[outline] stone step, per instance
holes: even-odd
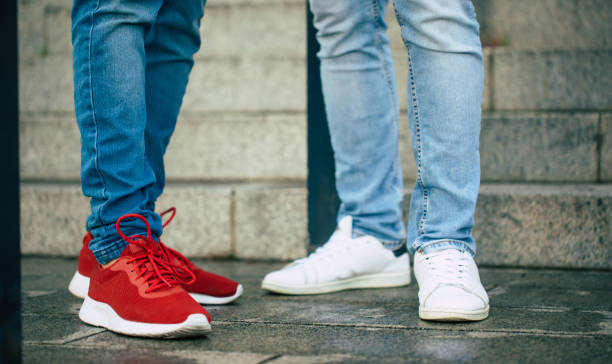
[[[589,49],[612,48],[612,3],[607,0],[514,0],[474,0],[484,46],[505,46],[517,49]],[[208,0],[202,25],[203,51],[207,54],[240,56],[246,53],[252,55],[290,57],[305,55],[305,2],[300,0]],[[71,0],[19,0],[20,53],[24,55],[57,54],[71,54],[70,32],[70,18]],[[403,45],[391,1],[386,12],[392,47],[400,49]]]
[[[482,103],[483,110],[494,110],[563,111],[582,110],[591,111],[595,110],[608,111],[612,109],[612,74],[608,69],[612,61],[612,48],[605,49],[553,50],[526,50],[501,47],[501,48],[484,48],[485,82]],[[407,100],[408,61],[405,49],[392,49],[395,67],[400,108],[406,110]]]
[[[488,265],[583,268],[612,269],[612,185],[527,185],[519,184],[513,185],[482,185],[476,213],[476,228],[474,234],[479,244],[479,262]]]
[[[509,49],[498,49],[490,53],[488,74],[489,75],[490,109],[502,110],[612,110],[612,74],[609,69],[612,59],[612,49],[584,50],[520,51]]]
[[[306,126],[305,115],[298,113],[274,113],[270,114],[232,113],[210,114],[203,116],[184,115],[180,119],[165,157],[167,175],[170,180],[230,180],[243,179],[306,180]],[[21,179],[44,181],[78,181],[80,173],[80,136],[73,114],[25,114],[21,117],[20,140]]]
[[[533,110],[550,111],[594,110],[609,111],[612,107],[612,94],[609,89],[612,82],[612,73],[608,72],[608,65],[612,63],[612,49],[588,50],[552,50],[538,51],[501,48],[485,51],[485,89],[483,95],[483,110]],[[183,110],[192,112],[247,111],[279,111],[306,112],[306,62],[303,57],[291,58],[228,58],[211,56],[197,59],[191,75],[184,101]],[[20,60],[20,110],[27,112],[65,112],[73,110],[72,62],[70,56],[54,55]],[[408,78],[407,55],[404,50],[395,50],[394,55],[401,109],[406,110],[406,83]]]
[[[305,255],[307,246],[306,201],[306,189],[298,184],[287,185],[255,184],[177,184],[169,185],[157,204],[159,212],[174,205],[177,209],[177,217],[167,228],[163,238],[186,255],[196,257],[232,257],[250,259],[294,259]],[[21,250],[23,254],[33,254],[71,256],[78,254],[85,229],[85,221],[89,211],[88,201],[81,193],[79,185],[73,184],[23,183],[21,189]]]
[[[246,113],[192,114],[186,112],[182,115],[166,156],[167,177],[174,181],[255,179],[260,180],[306,180],[306,119],[302,113]],[[610,113],[495,113],[485,113],[482,124],[481,141],[482,180],[486,182],[587,182],[612,181],[612,125]],[[25,180],[48,181],[78,181],[80,168],[80,139],[74,116],[70,114],[22,113],[20,136],[21,158],[21,177]],[[400,127],[400,149],[405,179],[416,179],[416,169],[411,150],[407,116],[403,113]]]
[[[196,61],[183,103],[183,110],[194,111],[257,111],[261,110],[284,111],[305,111],[306,99],[306,29],[305,2],[292,0],[236,1],[210,0],[202,26],[203,45],[195,57]],[[73,1],[57,0],[21,0],[19,16],[20,84],[20,111],[73,111],[72,51],[70,31],[70,11]]]
[[[477,260],[484,265],[612,269],[612,184],[584,185],[484,184],[481,189],[477,210],[475,235],[479,249]],[[301,186],[262,184],[219,185],[209,184],[171,184],[158,204],[160,209],[173,205],[178,208],[177,218],[167,229],[163,239],[187,255],[195,257],[236,257],[246,259],[293,259],[306,254],[308,238],[307,234],[306,189]],[[22,183],[21,204],[22,253],[29,254],[75,256],[78,252],[88,209],[87,200],[80,195],[79,185],[64,184]],[[409,193],[406,193],[404,206],[408,205]]]
[[[481,30],[481,37],[484,45],[502,45],[514,48],[529,49],[559,49],[612,48],[612,2],[605,0],[505,0],[473,0],[476,10]]]
[[[508,33],[518,39],[501,48],[486,48],[486,88],[483,101],[484,109],[513,110],[608,110],[612,108],[611,75],[606,66],[612,63],[612,11],[607,11],[612,5],[608,0],[547,0],[531,1],[481,0],[476,2],[484,27],[498,26],[500,34]],[[184,110],[227,110],[305,110],[306,97],[305,32],[305,3],[298,1],[234,1],[227,3],[218,0],[209,2],[202,28],[203,46],[196,56],[196,63],[185,99]],[[22,111],[69,111],[73,109],[72,70],[69,18],[71,0],[21,0],[20,5],[20,98]],[[401,107],[406,108],[407,57],[393,13],[389,11],[389,32],[397,70]]]
[[[612,2],[605,0],[515,0],[474,0],[481,30],[485,56],[485,91],[483,97],[483,109],[488,110],[554,110],[591,109],[612,110],[612,95],[610,91],[612,76],[608,69],[612,61]],[[397,77],[400,107],[406,109],[406,83],[408,79],[407,54],[391,4],[386,17]]]
[[[587,49],[612,48],[612,2],[605,0],[488,0],[473,0],[480,27],[480,33],[483,46],[503,46],[518,49]],[[386,20],[388,25],[391,44],[394,49],[403,49],[403,43],[392,5],[389,4]]]
[[[306,28],[305,1],[244,1],[208,0],[201,26],[202,49],[196,57],[211,55],[223,57],[242,57],[245,53],[252,57],[288,57],[305,56]],[[61,54],[68,55],[72,53],[70,30],[70,13],[72,2],[52,0],[47,2],[29,0],[22,8],[34,16],[42,16],[45,20],[44,24],[34,25],[38,30],[31,29],[26,34],[27,38],[22,41],[22,49],[33,51],[33,44],[41,44],[46,54],[53,55]],[[36,20],[22,17],[24,22]]]
[[[204,17],[201,23],[202,50],[195,57],[215,55],[222,57],[242,57],[246,54],[252,57],[304,57],[306,53],[306,3],[301,0],[207,0]],[[19,17],[20,51],[21,56],[30,58],[45,55],[72,55],[70,27],[70,14],[73,0],[19,0]]]
[[[189,112],[214,112],[227,111],[231,112],[242,111],[305,112],[306,104],[306,58],[228,58],[218,57],[214,58],[197,59],[191,74],[181,110]],[[72,60],[68,55],[53,55],[37,58],[20,60],[20,78],[19,82],[20,110],[26,112],[70,112],[74,111]]]

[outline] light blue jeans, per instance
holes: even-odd
[[[81,134],[82,153],[81,178],[83,193],[90,198],[91,212],[85,227],[95,236],[89,246],[99,262],[103,264],[119,257],[126,244],[117,234],[115,223],[120,216],[130,213],[142,214],[149,222],[154,237],[158,238],[162,232],[161,218],[155,212],[155,202],[162,192],[165,182],[163,156],[176,123],[179,110],[193,63],[193,55],[200,47],[199,25],[204,11],[204,0],[75,0],[72,11],[72,33],[76,115]],[[146,236],[145,226],[138,220],[127,220],[121,224],[125,235],[141,234]]]
[[[387,0],[360,0],[344,1],[310,0],[319,42],[323,91],[335,159],[337,189],[341,202],[338,219],[348,215],[353,216],[356,235],[368,234],[381,239],[388,248],[398,248],[406,238],[410,252],[421,250],[428,252],[453,247],[475,253],[476,247],[472,234],[474,212],[479,188],[480,166],[478,150],[483,86],[483,59],[475,11],[471,0],[396,0],[394,4],[404,43],[408,52],[408,63],[399,66],[408,68],[408,110],[414,158],[417,166],[417,177],[411,199],[407,234],[402,219],[403,184],[398,144],[398,101],[393,64],[384,20]]]

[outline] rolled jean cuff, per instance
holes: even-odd
[[[90,231],[94,237],[89,244],[89,249],[91,250],[99,264],[105,264],[120,257],[124,249],[128,244],[114,229],[114,223],[112,226],[114,232],[108,235],[111,225],[103,226]],[[143,231],[141,227],[126,227],[121,230],[128,237],[136,235],[147,236],[147,230]],[[158,237],[152,234],[152,239],[158,242]]]
[[[459,240],[445,239],[440,239],[426,242],[416,241],[412,244],[412,251],[413,253],[417,251],[423,254],[427,254],[451,248],[467,252],[473,256],[475,255],[475,253],[468,243]]]
[[[382,241],[381,239],[381,244],[386,248],[392,250],[396,250],[401,248],[406,244],[406,240],[394,241]]]
[[[113,241],[107,242],[104,247],[97,249],[90,249],[98,262],[98,263],[102,265],[112,261],[119,258],[124,249],[128,244],[128,243],[118,236],[118,241]],[[95,239],[91,241],[95,243]]]

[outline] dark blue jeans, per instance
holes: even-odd
[[[80,129],[82,146],[81,179],[83,193],[90,198],[91,212],[85,227],[95,236],[89,246],[99,263],[103,264],[119,257],[126,244],[117,233],[114,222],[121,216],[128,213],[138,213],[145,217],[151,226],[154,238],[162,234],[161,218],[154,212],[156,200],[162,192],[165,182],[163,156],[174,128],[193,62],[193,55],[200,47],[199,25],[204,12],[205,0],[75,0],[72,12],[72,35],[76,117]],[[122,231],[128,235],[146,233],[145,227],[137,220],[127,220],[122,223]]]

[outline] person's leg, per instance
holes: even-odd
[[[374,236],[393,248],[406,239],[401,206],[403,195],[402,175],[398,149],[398,103],[394,72],[384,18],[387,0],[336,1],[311,0],[310,4],[314,15],[314,23],[321,49],[318,55],[321,62],[321,76],[326,110],[335,158],[336,184],[341,203],[337,221],[347,216],[353,216],[354,233]]]
[[[395,9],[409,57],[408,107],[414,157],[417,167],[417,178],[411,199],[408,229],[408,244],[412,252],[421,249],[431,251],[453,245],[474,253],[476,248],[472,234],[474,212],[479,188],[480,166],[478,151],[483,83],[483,58],[475,12],[470,0],[396,0]]]
[[[145,129],[147,121],[145,94],[145,34],[154,23],[163,0],[140,1],[136,0],[86,1],[75,0],[72,12],[72,27],[76,117],[81,133],[82,151],[81,178],[83,193],[90,198],[91,214],[87,220],[87,229],[94,237],[89,246],[99,263],[104,264],[119,257],[127,243],[117,234],[115,223],[119,217],[129,213],[136,213],[146,217],[156,238],[161,232],[161,218],[147,207],[150,189],[156,182],[155,174],[145,155]],[[147,230],[140,221],[134,219],[124,222],[123,230],[127,235],[142,234]]]
[[[205,0],[186,1],[182,0],[165,0],[158,13],[155,23],[148,33],[145,41],[146,61],[146,87],[147,125],[145,131],[145,141],[146,157],[155,174],[155,184],[148,186],[148,201],[147,208],[151,211],[155,211],[155,201],[162,194],[165,184],[165,173],[163,157],[174,129],[190,73],[194,63],[193,57],[200,47],[200,21],[204,14]],[[239,283],[218,275],[200,269],[179,253],[161,243],[162,247],[171,261],[191,270],[196,277],[193,283],[182,285],[196,301],[203,304],[224,304],[234,301],[242,294],[243,288]]]
[[[398,149],[398,106],[394,74],[384,18],[387,0],[334,1],[310,0],[321,49],[319,53],[324,98],[335,157],[336,183],[341,203],[338,219],[338,227],[326,244],[310,255],[279,271],[270,273],[264,279],[261,287],[278,293],[305,294],[323,293],[355,288],[374,288],[403,286],[410,283],[410,260],[404,246],[405,233],[401,205],[403,192],[401,170]]]
[[[166,0],[157,15],[156,21],[148,33],[145,40],[146,64],[145,76],[146,84],[146,110],[147,122],[145,132],[145,150],[146,158],[155,175],[155,183],[147,186],[147,195],[148,199],[147,210],[155,211],[155,201],[161,194],[165,185],[165,174],[163,157],[175,127],[179,111],[185,91],[190,72],[194,64],[193,57],[200,47],[200,22],[204,12],[205,0],[186,1],[182,0]]]
[[[481,320],[488,316],[489,308],[487,295],[481,283],[473,258],[476,248],[472,233],[475,207],[479,188],[480,170],[478,145],[479,139],[483,82],[483,60],[478,25],[473,5],[470,0],[395,0],[396,13],[408,53],[409,80],[408,85],[408,102],[413,151],[418,173],[411,200],[408,230],[408,245],[414,256],[414,270],[419,286],[419,314],[422,319],[445,320]]]
[[[79,319],[91,325],[100,326],[121,334],[152,337],[172,337],[200,335],[210,331],[210,315],[182,288],[182,284],[193,283],[196,275],[189,269],[179,268],[190,277],[186,279],[177,275],[178,263],[172,262],[158,239],[162,229],[161,217],[148,208],[149,189],[157,180],[146,155],[145,129],[147,124],[145,36],[154,23],[163,1],[116,0],[100,1],[86,1],[76,0],[72,12],[73,28],[75,95],[76,114],[82,137],[82,185],[84,194],[91,199],[92,212],[87,222],[89,248],[99,264],[90,264],[90,275],[86,296],[79,312]]]

